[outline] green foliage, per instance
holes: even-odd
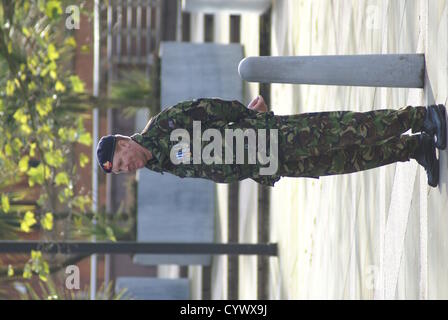
[[[79,163],[81,168],[85,167],[86,163],[87,165],[89,161],[89,158],[83,153],[80,154]]]
[[[3,212],[8,213],[9,209],[10,209],[10,205],[8,195],[6,194],[2,194],[1,199],[2,208]]]
[[[37,290],[28,282],[21,285],[16,283],[15,285],[23,288],[19,295],[21,300],[90,300],[90,290],[89,286],[78,290],[73,289],[71,290],[65,288],[63,276],[56,276],[55,279],[49,277],[47,281],[39,283],[39,289]],[[112,280],[107,286],[103,282],[96,293],[95,298],[97,300],[126,300],[130,299],[127,294],[128,290],[124,288],[114,294],[114,284]]]
[[[69,77],[71,78],[70,79],[73,90],[76,93],[83,93],[84,91],[84,84],[77,75],[73,75]]]
[[[74,194],[73,187],[78,179],[76,168],[80,160],[73,153],[75,142],[90,146],[92,142],[90,134],[81,124],[84,116],[66,110],[63,102],[64,96],[84,92],[84,84],[78,76],[72,74],[71,61],[77,45],[71,32],[63,27],[63,9],[73,1],[39,0],[27,1],[1,1],[0,6],[0,93],[0,181],[0,188],[4,190],[22,180],[27,178],[29,187],[42,187],[38,203],[34,206],[13,205],[10,201],[12,196],[2,192],[0,216],[0,237],[7,239],[17,238],[17,232],[30,232],[38,226],[51,238],[54,225],[53,212],[74,210],[81,215],[86,206],[73,206],[72,203],[85,203],[83,194]],[[34,272],[44,281],[48,275],[48,264],[39,253],[32,253],[30,261],[23,268],[23,277],[30,278]],[[78,1],[78,5],[82,7],[85,1]],[[12,266],[7,270],[10,275],[13,271]],[[65,140],[56,138],[65,134]],[[85,166],[86,160],[81,158]],[[68,217],[70,224],[71,213]],[[58,199],[63,201],[58,204]]]
[[[21,220],[21,225],[20,227],[23,232],[27,233],[31,231],[31,227],[37,222],[35,218],[34,213],[30,211],[27,211],[22,221]]]
[[[56,0],[50,0],[46,2],[45,12],[48,17],[52,19],[58,18],[62,13],[62,11],[61,2]]]
[[[157,114],[160,110],[160,106],[158,102],[157,96],[153,89],[153,83],[151,79],[147,79],[145,74],[140,71],[129,71],[121,76],[121,80],[112,83],[110,95],[112,99],[117,99],[121,101],[125,101],[126,103],[122,105],[126,117],[133,116],[139,108],[145,107],[149,109],[150,114]]]
[[[70,182],[68,174],[65,172],[60,172],[56,175],[55,182],[57,186],[64,185],[68,186]]]
[[[76,145],[92,146],[92,136],[84,127],[83,122],[93,108],[154,107],[154,99],[150,83],[140,75],[123,85],[115,84],[119,91],[110,99],[93,97],[86,92],[85,84],[72,70],[73,56],[79,46],[72,32],[64,27],[64,14],[66,6],[77,4],[83,14],[92,14],[83,9],[87,0],[74,2],[71,0],[19,0],[17,1],[0,1],[0,89],[0,174],[0,190],[8,190],[22,180],[27,181],[29,187],[39,188],[40,194],[38,201],[31,205],[16,204],[24,195],[2,192],[0,214],[0,239],[14,239],[22,232],[37,230],[45,240],[66,240],[70,238],[90,238],[93,234],[99,239],[114,241],[128,235],[132,222],[124,226],[116,219],[119,215],[110,218],[100,214],[90,215],[91,195],[82,190],[76,193],[74,187],[79,181],[78,171],[89,163],[89,157],[83,153],[78,154],[73,151]],[[48,264],[40,253],[34,253],[23,269],[23,277],[28,278],[37,275],[43,280],[48,280]],[[7,274],[15,273],[12,265]],[[29,188],[23,188],[23,192],[29,192]],[[91,222],[94,217],[98,223]]]
[[[0,164],[8,169],[0,174],[0,179],[3,183],[2,187],[13,184],[26,177],[30,186],[41,185],[46,193],[58,192],[51,190],[56,178],[61,179],[60,173],[65,173],[64,177],[73,180],[72,172],[78,161],[71,163],[65,159],[73,151],[73,143],[78,142],[87,145],[92,144],[90,133],[78,124],[78,120],[84,117],[64,112],[63,95],[83,92],[84,84],[69,68],[76,44],[71,32],[60,26],[65,22],[60,19],[64,8],[72,2],[51,0],[46,1],[36,0],[34,1],[5,1],[1,2],[0,37],[0,69],[3,76],[0,81]],[[65,132],[69,133],[70,139],[55,139]],[[29,162],[34,159],[39,160],[38,166],[30,167]],[[46,203],[48,209],[54,209],[55,203]],[[78,5],[83,6],[84,1],[79,1]]]
[[[42,226],[45,230],[52,230],[53,228],[53,217],[52,213],[48,212],[47,212],[41,220],[40,222]]]
[[[74,223],[70,225],[70,238],[77,239],[83,239],[88,236],[94,235],[98,241],[107,241],[128,240],[131,238],[130,234],[132,233],[134,226],[134,220],[121,212],[120,211],[113,215],[108,215],[104,213],[100,214],[95,214],[92,218],[85,215],[74,215],[73,219]]]
[[[7,274],[9,278],[10,277],[14,276],[14,270],[12,266],[12,264],[11,266],[9,263],[8,268]]]
[[[34,273],[38,275],[40,280],[44,281],[44,282],[48,280],[48,278],[50,271],[48,262],[43,259],[42,256],[42,252],[40,251],[36,251],[32,250],[31,253],[31,259],[25,264],[23,274],[23,278],[27,279],[31,278],[33,273]]]

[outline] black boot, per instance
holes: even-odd
[[[423,131],[427,133],[432,136],[435,135],[437,142],[436,140],[435,146],[440,149],[446,149],[446,114],[445,106],[441,104],[437,105],[432,105],[428,106],[425,118],[423,127]]]
[[[419,140],[420,144],[415,153],[414,159],[416,159],[419,164],[423,166],[427,174],[428,180],[428,184],[433,187],[437,187],[439,180],[439,161],[436,156],[436,152],[433,137],[423,132],[419,136]]]

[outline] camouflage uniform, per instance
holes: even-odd
[[[275,115],[272,111],[264,113],[249,109],[237,100],[229,101],[213,98],[206,98],[182,102],[164,110],[150,120],[143,132],[134,134],[131,138],[152,152],[153,158],[146,164],[147,168],[157,172],[169,172],[180,177],[194,177],[210,179],[216,182],[227,183],[250,178],[262,184],[271,186],[283,176],[298,177],[313,177],[354,172],[373,168],[399,161],[409,161],[413,156],[418,144],[417,136],[400,135],[411,128],[413,133],[421,131],[426,111],[426,107],[404,107],[398,110],[386,109],[361,113],[349,111],[321,112],[279,116]],[[200,121],[202,131],[212,127],[221,131],[223,138],[225,129],[247,128],[262,129],[278,129],[278,169],[276,175],[259,175],[260,164],[224,164],[188,164],[173,164],[170,159],[170,149],[178,142],[169,140],[171,131],[178,128],[186,129],[192,135],[193,120]],[[202,141],[202,148],[210,142]]]

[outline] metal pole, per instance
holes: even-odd
[[[74,241],[54,242],[28,241],[0,240],[0,253],[26,253],[32,250],[39,250],[46,253],[75,254],[104,254],[108,253],[112,254],[186,254],[241,255],[258,255],[277,256],[278,252],[276,243],[257,244],[229,243],[165,243],[143,242],[78,242]]]
[[[240,15],[245,13],[254,14],[262,14],[266,12],[271,5],[271,0],[228,0],[224,1],[220,0],[182,0],[182,9],[187,12],[194,13],[203,13],[210,14],[223,13]]]
[[[425,61],[424,54],[366,54],[364,55],[335,55],[313,56],[286,56],[282,57],[272,56],[248,57],[240,62],[238,69],[241,78],[250,82],[304,84],[354,86],[388,87],[411,88],[423,88],[424,82]]]
[[[107,3],[107,67],[108,65],[107,74],[107,93],[110,97],[111,90],[111,86],[113,79],[113,72],[114,62],[112,61],[113,53],[113,33],[112,29],[113,19],[113,2]],[[112,204],[112,175],[106,175],[106,214],[111,214]],[[110,273],[111,259],[110,255],[106,254],[104,258],[104,285],[106,288],[109,284],[110,278]],[[107,108],[107,133],[112,134],[113,123],[112,118],[113,116],[111,108]]]
[[[93,43],[94,47],[93,64],[93,95],[98,98],[99,94],[99,86],[100,60],[99,62],[100,54],[100,36],[99,32],[100,24],[100,15],[99,0],[94,0],[94,22]],[[98,108],[94,108],[93,113],[93,133],[92,160],[92,211],[96,213],[98,205],[98,167],[96,163],[93,159],[95,159],[96,148],[99,132],[99,112]],[[97,266],[97,256],[92,254],[90,262],[90,299],[94,301],[96,296]],[[92,222],[96,225],[96,219]],[[96,240],[94,235],[92,241]]]
[[[181,0],[177,0],[177,6],[176,29],[176,41],[180,42],[181,40],[182,42],[182,29],[183,25],[182,16],[182,7]]]

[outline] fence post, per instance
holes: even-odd
[[[187,12],[216,13],[221,12],[225,12],[229,14],[235,14],[248,13],[263,14],[271,5],[271,0],[228,0],[224,1],[220,0],[182,0],[182,10]]]
[[[46,253],[75,254],[103,254],[107,253],[114,254],[164,254],[168,255],[177,254],[223,255],[258,255],[277,256],[278,252],[277,243],[205,243],[194,242],[190,243],[182,242],[139,242],[127,241],[109,242],[99,241],[95,242],[79,241],[46,242],[35,240],[28,241],[0,240],[0,253],[27,253],[33,250],[40,250]]]
[[[275,57],[271,56],[247,57],[240,62],[238,69],[241,79],[251,82],[330,85],[353,86],[386,87],[413,88],[423,88],[424,84],[425,59],[423,54],[367,54],[365,55],[336,55],[314,56],[287,56]]]

